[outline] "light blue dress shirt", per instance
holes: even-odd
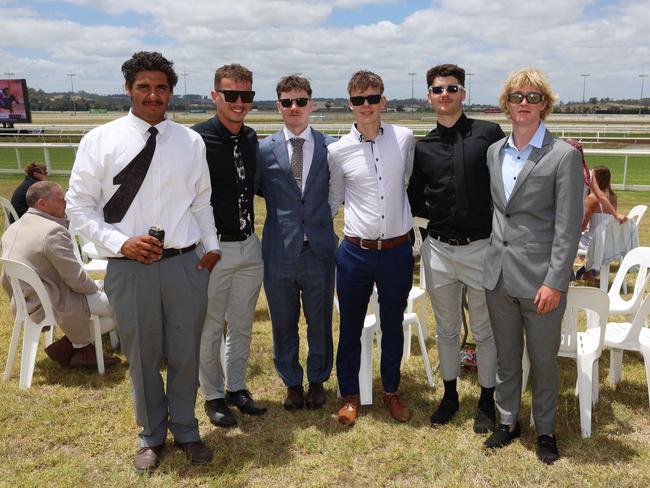
[[[511,132],[506,143],[501,151],[502,165],[502,176],[506,201],[508,201],[516,183],[519,174],[529,157],[534,147],[541,148],[546,129],[544,123],[540,122],[539,126],[528,144],[520,150],[515,146],[514,139]]]

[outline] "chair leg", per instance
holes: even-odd
[[[100,319],[97,315],[91,314],[90,319],[91,334],[93,338],[94,342],[95,350],[96,354],[97,368],[100,375],[105,373],[105,368],[103,356],[103,349],[101,335]]]
[[[592,405],[594,405],[598,402],[599,398],[599,361],[600,360],[596,359],[593,364],[592,373]]]
[[[19,388],[25,389],[30,388],[32,381],[41,329],[40,327],[32,325],[32,326],[27,325],[24,329],[23,336],[23,343],[21,361],[21,367],[19,384]]]
[[[119,339],[119,335],[117,329],[113,329],[115,330],[111,330],[109,334],[110,338],[111,346],[113,350],[117,350],[119,347],[120,343]]]
[[[4,381],[8,381],[10,378],[13,370],[13,366],[18,346],[20,331],[24,326],[24,320],[20,317],[16,316],[15,320],[8,353],[7,362],[4,373]]]
[[[364,328],[361,337],[361,357],[359,375],[360,399],[360,403],[363,405],[372,405],[372,364],[373,360],[372,355],[374,332],[373,328],[368,328]]]
[[[46,331],[45,338],[45,347],[47,347],[52,344],[54,337],[54,331],[55,325],[52,325],[48,328],[50,329]]]
[[[650,345],[646,344],[641,344],[640,349],[644,359],[644,363],[646,372],[646,380],[648,389],[649,403],[650,405]]]
[[[411,342],[412,332],[411,323],[406,323],[408,324],[403,324],[403,333],[404,337],[403,348],[402,362],[403,362],[410,358],[411,354]]]
[[[435,382],[428,354],[424,332],[421,324],[418,318],[418,323],[416,324],[420,348],[425,370],[427,377],[428,382],[430,387],[435,387]]]
[[[579,392],[578,394],[579,400],[581,432],[583,438],[587,438],[591,437],[592,399],[593,381],[592,375],[594,362],[581,360],[581,358],[577,358],[578,366],[578,376]]]
[[[522,357],[522,394],[524,393],[527,387],[528,380],[530,372],[530,360],[527,352],[527,348],[525,346]]]
[[[622,370],[623,350],[611,348],[610,353],[610,372],[609,377],[611,385],[616,385],[620,383],[622,378]]]

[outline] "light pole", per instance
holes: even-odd
[[[408,74],[411,78],[411,99],[412,113],[416,112],[415,111],[414,102],[414,78],[416,74],[415,72],[409,72]]]
[[[639,115],[642,113],[643,103],[644,80],[649,76],[646,74],[638,74],[639,78],[641,78],[641,90],[639,102]]]
[[[472,76],[475,74],[470,72],[471,73],[466,73],[466,77],[468,77],[468,111],[471,110],[471,104],[472,106],[471,99],[471,84]]]
[[[583,83],[582,102],[582,112],[584,115],[585,107],[585,97],[586,85],[586,81],[590,74],[586,73],[584,73],[580,75],[583,79]]]
[[[71,86],[72,94],[73,109],[73,113],[76,117],[76,110],[75,93],[74,89],[73,78],[77,75],[74,73],[68,73],[67,76],[70,77]]]
[[[10,72],[4,72],[4,76],[5,75],[10,78],[12,78],[15,74],[16,73]]]
[[[188,73],[181,73],[182,78],[183,76],[184,84],[184,103],[186,106],[186,112],[188,112],[187,101],[187,79]]]

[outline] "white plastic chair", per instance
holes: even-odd
[[[638,230],[641,221],[648,207],[640,204],[641,205],[637,205],[630,210],[627,216],[629,220],[634,220],[634,221]]]
[[[613,322],[607,323],[605,334],[605,345],[611,349],[610,356],[610,382],[614,385],[620,383],[622,376],[622,362],[624,350],[640,352],[644,359],[649,399],[650,402],[650,329],[644,326],[647,318],[650,314],[650,294],[642,302],[632,321],[620,323]]]
[[[24,263],[0,257],[4,272],[10,280],[13,298],[16,306],[16,318],[14,324],[4,376],[5,382],[10,379],[17,350],[20,328],[23,327],[23,341],[19,388],[29,388],[32,381],[40,334],[44,327],[49,327],[46,336],[45,346],[51,345],[53,338],[53,333],[56,322],[50,298],[40,278],[34,270]],[[98,316],[91,314],[90,319],[91,333],[94,339],[98,369],[99,374],[104,374],[104,366],[101,334],[107,332],[115,326],[113,321],[104,321],[106,328],[102,330],[101,322]],[[44,319],[38,323],[34,322],[27,312],[27,307],[20,281],[21,281],[33,288],[42,306],[44,313]]]
[[[14,221],[18,220],[19,218],[16,211],[10,201],[4,197],[0,197],[0,205],[2,209],[4,216],[4,227],[3,231],[7,229],[10,224],[10,216],[13,217]]]
[[[411,287],[407,300],[406,313],[416,313],[418,317],[421,329],[425,339],[428,338],[428,331],[427,322],[428,316],[426,312],[426,285],[423,260],[420,256],[419,275],[419,285]],[[420,249],[423,241],[420,228],[426,229],[428,224],[428,220],[420,217],[413,217],[413,231],[415,236],[413,246],[413,252],[414,256],[420,255]],[[408,359],[411,353],[411,343],[412,329],[410,325],[406,325],[404,332],[404,341],[403,358]]]
[[[644,292],[650,277],[650,247],[637,247],[626,254],[621,263],[608,293],[610,302],[609,315],[623,315],[627,321],[631,321],[634,315],[639,309],[644,296]],[[626,282],[627,274],[636,271],[637,274],[632,295],[628,300],[623,297],[626,292]]]
[[[582,437],[587,438],[591,436],[592,405],[597,402],[599,394],[599,377],[598,366],[605,339],[605,330],[609,308],[609,296],[600,289],[589,287],[576,287],[570,286],[567,295],[567,305],[562,323],[561,336],[561,344],[557,356],[571,358],[576,361],[577,371],[577,379],[576,392],[579,398],[580,421]],[[525,390],[530,369],[529,357],[525,348],[522,363],[522,392]],[[599,318],[595,319],[590,313],[587,322],[587,330],[583,332],[578,329],[579,310],[595,313]],[[532,423],[532,408],[531,410],[531,425]]]

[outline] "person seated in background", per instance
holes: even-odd
[[[580,249],[586,250],[591,242],[593,234],[598,225],[606,221],[611,220],[616,213],[617,205],[617,197],[610,184],[611,180],[611,174],[609,168],[603,165],[592,168],[593,180],[604,196],[608,206],[614,210],[614,214],[605,211],[605,206],[600,198],[591,190],[585,200],[584,214],[581,228],[582,232],[580,243],[579,245]]]
[[[99,315],[101,321],[112,321],[112,311],[106,295],[98,284],[90,278],[76,258],[73,247],[75,243],[67,229],[68,223],[65,213],[66,203],[63,191],[56,182],[41,181],[34,184],[27,190],[26,199],[29,209],[20,219],[8,227],[2,236],[2,257],[29,265],[40,277],[50,298],[56,320],[65,335],[44,349],[48,356],[63,367],[75,366],[93,368],[97,366],[94,346],[91,342],[89,319],[90,313]],[[30,316],[35,322],[44,318],[43,308],[34,290],[23,283],[23,291]],[[11,297],[11,287],[8,277],[3,273],[2,285]],[[118,358],[105,355],[104,362],[107,367],[120,362]]]
[[[36,162],[32,162],[24,168],[25,178],[15,190],[11,198],[11,203],[20,219],[25,212],[26,214],[28,207],[26,200],[26,194],[28,189],[34,184],[40,181],[46,180],[48,176],[48,172],[45,165]],[[13,223],[14,219],[10,215],[10,222]]]

